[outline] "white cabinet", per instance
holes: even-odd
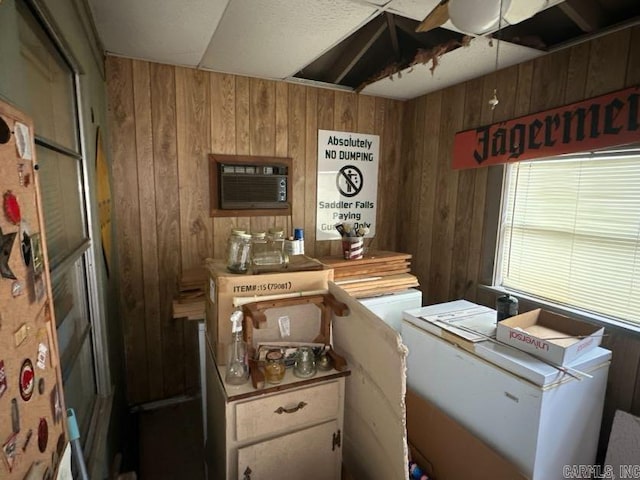
[[[281,384],[267,387],[262,390],[254,390],[249,381],[246,385],[235,387],[228,386],[223,383],[225,367],[215,365],[210,348],[207,354],[207,394],[208,398],[207,419],[208,430],[206,452],[208,478],[212,480],[229,479],[251,480],[292,479],[339,480],[341,475],[343,414],[344,408],[345,377],[350,372],[318,372],[314,378],[304,380],[298,379],[288,370]]]
[[[210,342],[206,348],[206,415],[207,435],[205,449],[205,458],[209,480],[240,479],[254,480],[291,479],[336,480],[341,478],[342,464],[352,477],[373,480],[408,479],[404,397],[405,387],[406,351],[397,332],[340,288],[330,283],[329,292],[350,309],[347,315],[334,317],[332,323],[332,344],[336,351],[346,359],[350,372],[319,372],[315,377],[301,381],[288,370],[282,384],[255,391],[250,383],[240,387],[227,387],[224,383],[224,367],[215,365]]]

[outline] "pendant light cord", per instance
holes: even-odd
[[[498,67],[499,52],[500,44],[500,38],[502,22],[502,17],[503,11],[502,13],[503,5],[503,0],[500,0],[499,11],[498,35],[496,37],[496,53],[495,70],[497,73]]]
[[[499,9],[498,30],[496,36],[496,48],[495,67],[494,72],[496,75],[496,86],[494,89],[492,98],[488,101],[492,111],[498,105],[499,101],[497,97],[497,73],[499,66],[500,32],[501,33],[502,22],[502,18],[503,0],[500,0]]]

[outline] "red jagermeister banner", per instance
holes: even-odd
[[[452,168],[457,169],[465,169],[586,151],[591,151],[608,147],[628,144],[640,141],[640,85],[562,107],[470,130],[459,132],[455,135]]]

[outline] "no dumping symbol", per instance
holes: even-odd
[[[358,194],[362,189],[364,182],[363,174],[356,166],[347,165],[340,169],[336,177],[336,185],[341,194],[346,197],[352,197]]]

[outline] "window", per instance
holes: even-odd
[[[496,267],[495,284],[512,291],[519,292],[559,305],[636,325],[640,324],[640,149],[614,152],[597,153],[511,164],[506,169]]]
[[[20,70],[25,81],[7,94],[33,118],[36,137],[36,153],[40,169],[39,175],[47,245],[50,263],[53,300],[66,405],[75,410],[82,441],[87,441],[97,396],[97,389],[93,339],[93,320],[90,306],[94,293],[90,287],[95,272],[89,267],[91,251],[86,218],[85,192],[83,187],[85,171],[81,146],[78,111],[78,77],[64,53],[51,38],[36,16],[24,2],[17,2],[17,29],[20,42],[16,68]]]

